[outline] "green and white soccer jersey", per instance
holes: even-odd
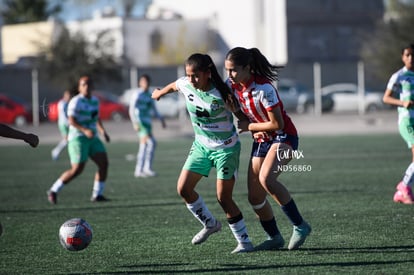
[[[67,112],[69,117],[73,117],[79,125],[92,130],[97,137],[97,123],[99,116],[99,101],[94,95],[88,98],[80,94],[78,94],[70,100]],[[69,127],[68,141],[69,141],[77,137],[84,136],[82,132],[73,126],[71,124]]]
[[[130,118],[133,123],[138,124],[139,128],[139,135],[144,136],[152,134],[152,112],[154,111],[157,116],[157,113],[154,100],[151,98],[151,94],[147,91],[141,90],[143,89],[138,89],[133,95],[130,102],[129,109]]]
[[[389,89],[399,94],[400,100],[407,101],[409,100],[414,101],[414,72],[409,70],[404,67],[392,75],[387,85],[387,89]],[[405,108],[401,106],[398,109],[398,122],[400,133],[403,138],[407,143],[410,148],[414,145],[414,108]]]
[[[238,141],[238,135],[235,127],[233,123],[233,118],[232,114],[225,106],[225,104],[218,90],[214,87],[208,91],[202,91],[193,87],[186,77],[182,77],[176,81],[176,85],[179,91],[182,92],[185,97],[187,110],[188,110],[195,134],[195,141],[209,149],[220,149],[233,147]]]

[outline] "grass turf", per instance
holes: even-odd
[[[236,243],[227,225],[221,233],[213,235],[206,243],[196,246],[191,245],[191,238],[202,227],[190,214],[176,192],[176,181],[192,141],[184,138],[173,142],[159,141],[154,166],[160,176],[154,178],[136,179],[132,176],[135,163],[126,159],[126,155],[136,153],[137,143],[115,143],[106,145],[111,162],[106,194],[112,201],[103,203],[89,203],[95,166],[89,161],[84,173],[63,189],[58,198],[58,205],[52,206],[46,201],[46,191],[68,164],[66,151],[56,163],[50,160],[51,145],[43,145],[35,149],[24,146],[0,146],[0,219],[4,232],[0,239],[0,274],[253,274],[332,274],[336,273],[359,274],[409,274],[414,263],[414,241],[412,234],[414,223],[413,206],[393,203],[392,198],[396,185],[409,163],[411,155],[398,135],[370,136],[316,137],[302,137],[300,143],[301,157],[291,162],[293,169],[304,167],[309,171],[283,173],[280,178],[291,192],[303,216],[313,226],[313,232],[301,249],[297,251],[282,250],[234,255],[230,254]],[[238,181],[233,195],[244,215],[252,241],[257,244],[264,240],[265,236],[247,201],[246,170],[251,141],[244,135],[242,141],[243,147]],[[90,223],[94,232],[92,244],[81,252],[70,252],[63,249],[58,240],[58,229],[63,222],[74,217],[82,217]],[[209,177],[202,180],[197,187],[213,214],[225,224],[224,214],[215,199],[214,172]],[[286,240],[290,238],[292,227],[279,208],[273,203],[279,227]]]

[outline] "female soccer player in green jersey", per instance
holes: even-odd
[[[393,200],[398,203],[410,204],[414,204],[414,197],[412,192],[412,188],[414,181],[414,68],[413,66],[414,60],[413,56],[414,52],[414,44],[410,44],[402,49],[402,53],[401,58],[405,66],[392,75],[387,85],[383,99],[384,103],[398,106],[398,121],[400,134],[405,141],[412,152],[412,161],[408,167],[401,182],[397,185]],[[397,99],[393,95],[394,93],[398,95]]]
[[[156,107],[155,102],[151,97],[151,93],[149,89],[151,80],[149,75],[144,74],[140,76],[138,83],[139,87],[134,93],[131,99],[129,107],[129,116],[134,128],[137,132],[140,140],[139,147],[134,175],[136,177],[149,177],[157,175],[154,170],[153,172],[152,165],[155,149],[157,144],[152,132],[152,117],[153,113],[161,122],[164,129],[166,125],[164,118],[159,113]]]
[[[47,192],[49,202],[53,204],[57,204],[57,194],[63,187],[80,174],[81,174],[89,157],[92,159],[98,167],[98,171],[95,173],[93,189],[91,201],[96,202],[108,200],[103,195],[104,188],[108,169],[108,159],[105,147],[98,136],[98,130],[108,143],[110,139],[104,128],[99,116],[99,101],[96,97],[92,95],[93,85],[91,78],[87,76],[80,77],[78,86],[79,94],[72,98],[69,103],[68,108],[69,129],[68,138],[68,151],[71,164],[71,168],[63,173],[55,182]]]
[[[221,229],[221,224],[212,214],[207,207],[202,198],[195,190],[197,184],[203,176],[207,177],[212,167],[216,167],[216,177],[217,199],[225,213],[232,232],[238,243],[232,253],[248,252],[253,250],[253,246],[250,241],[241,211],[233,200],[232,195],[236,175],[239,164],[240,144],[237,132],[233,123],[232,111],[237,111],[235,98],[231,95],[230,90],[221,78],[210,56],[197,53],[190,56],[185,63],[186,77],[183,77],[161,89],[157,89],[152,93],[152,98],[157,100],[167,93],[179,91],[185,96],[186,104],[195,134],[195,138],[178,180],[177,187],[178,194],[183,198],[189,211],[202,223],[203,229],[191,239],[193,244],[199,244],[207,240],[209,236]]]

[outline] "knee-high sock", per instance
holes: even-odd
[[[403,183],[408,186],[411,187],[413,185],[414,179],[413,175],[414,173],[414,162],[412,163],[411,163],[405,172],[405,174],[403,178]]]
[[[199,196],[199,198],[194,202],[190,204],[186,204],[186,205],[189,210],[200,223],[205,227],[211,227],[215,225],[216,221],[216,220],[207,207],[204,202],[201,196]]]
[[[63,181],[58,178],[54,183],[50,189],[50,191],[57,193],[64,187],[64,185]]]
[[[139,149],[137,155],[137,160],[136,164],[135,173],[142,173],[143,171],[145,160],[145,156],[147,144],[145,143],[140,143],[139,145]]]
[[[293,199],[292,199],[285,205],[281,206],[281,207],[283,211],[289,219],[293,225],[298,226],[302,223],[303,219]]]
[[[247,228],[244,221],[242,214],[240,213],[241,214],[237,216],[232,218],[228,218],[227,220],[229,224],[229,226],[234,236],[238,242],[239,243],[246,243],[251,242],[248,235]]]
[[[145,159],[143,169],[145,171],[151,171],[152,169],[152,164],[155,150],[156,146],[156,140],[152,137],[147,140],[146,145]]]
[[[272,238],[276,236],[276,235],[280,235],[280,232],[277,225],[275,218],[273,217],[271,220],[265,221],[260,220],[260,222],[264,230],[267,234],[269,238]]]
[[[59,156],[59,155],[64,148],[65,148],[67,144],[67,140],[66,139],[62,139],[55,147],[52,151],[54,155]]]
[[[105,182],[103,181],[94,181],[92,196],[95,198],[98,196],[103,195],[103,193],[105,186]]]

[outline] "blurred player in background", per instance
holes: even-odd
[[[189,153],[178,180],[177,187],[178,194],[183,198],[189,211],[201,222],[204,227],[192,240],[192,244],[199,244],[207,240],[210,235],[221,230],[221,224],[212,214],[207,207],[202,197],[194,189],[203,176],[207,177],[212,167],[216,168],[216,177],[217,199],[225,213],[232,232],[238,243],[232,253],[248,252],[253,250],[253,246],[250,241],[242,214],[232,197],[233,189],[239,164],[240,144],[237,132],[233,123],[232,111],[237,111],[236,99],[231,95],[230,91],[221,78],[210,56],[202,54],[193,54],[187,60],[185,64],[186,77],[182,77],[160,90],[156,88],[151,97],[157,100],[167,93],[179,91],[183,93],[195,134],[195,139]]]
[[[139,79],[138,83],[139,87],[132,97],[129,106],[129,115],[134,128],[137,132],[140,140],[139,147],[134,175],[136,177],[149,177],[157,175],[152,168],[153,159],[156,146],[156,141],[152,133],[152,115],[154,114],[161,122],[164,129],[166,126],[164,118],[158,113],[155,102],[151,97],[151,92],[149,89],[151,80],[149,76],[144,74]]]
[[[57,105],[58,117],[58,127],[62,138],[59,143],[55,146],[51,152],[51,156],[53,160],[57,160],[58,159],[60,154],[67,144],[67,137],[69,129],[69,123],[67,115],[67,109],[69,101],[71,98],[71,93],[69,90],[65,90],[63,94],[63,97],[59,100]]]
[[[99,102],[98,98],[92,95],[93,85],[91,78],[87,76],[80,77],[78,85],[79,94],[75,96],[70,100],[67,111],[69,122],[68,145],[68,150],[71,164],[71,168],[63,173],[55,182],[47,193],[49,202],[53,204],[57,204],[57,195],[60,190],[83,171],[89,157],[93,160],[98,167],[98,171],[95,173],[93,189],[91,201],[98,202],[108,200],[103,195],[108,169],[108,159],[105,147],[99,137],[98,130],[108,143],[110,139],[104,128],[99,116]]]
[[[406,170],[401,182],[398,183],[393,199],[396,203],[413,204],[414,202],[412,188],[414,180],[414,69],[413,64],[414,44],[410,44],[403,48],[401,57],[404,67],[399,70],[392,75],[388,82],[383,98],[384,103],[398,106],[398,122],[400,134],[405,141],[412,152],[412,161]],[[398,97],[393,97],[395,93]]]
[[[284,244],[284,240],[277,226],[270,203],[265,199],[268,193],[280,206],[293,225],[293,232],[288,246],[289,250],[297,249],[302,245],[311,231],[311,227],[302,217],[295,203],[288,190],[278,179],[281,172],[278,168],[290,162],[292,152],[298,148],[298,138],[296,128],[286,113],[276,90],[271,83],[277,79],[277,66],[272,66],[257,48],[248,49],[237,47],[227,53],[225,61],[225,67],[229,77],[228,82],[238,99],[242,111],[250,120],[240,120],[238,126],[241,131],[252,131],[254,139],[248,171],[248,195],[249,201],[258,216],[264,230],[269,238],[255,249],[260,250],[270,250],[282,248]],[[281,154],[285,157],[280,158]]]

